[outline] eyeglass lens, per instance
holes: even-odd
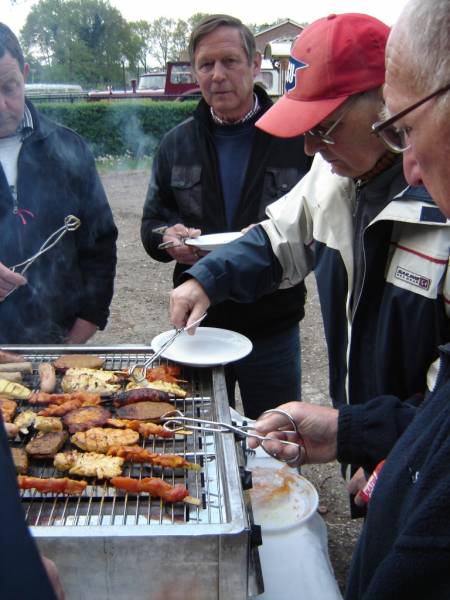
[[[403,129],[398,129],[392,125],[379,132],[379,136],[390,149],[395,152],[403,152],[408,149],[410,145],[408,141],[406,131]]]

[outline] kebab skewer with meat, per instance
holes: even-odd
[[[151,452],[139,446],[113,446],[107,451],[108,456],[121,457],[127,462],[143,464],[149,464],[165,468],[170,468],[174,469],[178,468],[182,468],[190,470],[199,471],[201,468],[199,464],[194,463],[187,461],[184,457],[174,454],[163,454]]]
[[[18,475],[18,485],[20,489],[35,489],[40,492],[45,493],[60,493],[70,495],[78,495],[84,492],[87,485],[87,482],[83,480],[75,480],[68,478],[42,478],[23,475]]]
[[[176,438],[177,435],[192,435],[192,431],[184,430],[178,430],[175,432],[167,430],[161,425],[149,422],[143,422],[136,420],[112,418],[113,419],[108,419],[106,424],[112,427],[121,428],[128,428],[138,432],[143,438],[153,437],[151,436],[168,439]]]
[[[145,492],[150,494],[150,496],[161,498],[163,501],[171,503],[183,502],[199,506],[202,501],[189,495],[187,488],[181,484],[171,485],[162,479],[152,477],[140,479],[136,479],[128,477],[116,477],[111,479],[111,484],[118,489],[133,493],[140,493]]]

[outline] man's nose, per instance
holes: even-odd
[[[405,177],[409,185],[413,186],[422,185],[423,183],[420,168],[417,162],[411,147],[403,153],[403,169]]]
[[[4,95],[0,92],[0,112],[5,111],[6,109],[6,99]]]
[[[304,149],[305,153],[309,156],[314,156],[319,150],[319,149],[324,143],[319,136],[313,136],[306,132],[304,135]]]
[[[225,70],[223,66],[220,62],[221,61],[215,61],[212,75],[212,79],[215,81],[220,81],[224,79],[225,77]]]

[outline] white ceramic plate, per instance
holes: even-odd
[[[248,466],[252,472],[252,478],[253,486],[250,492],[255,523],[261,524],[263,532],[278,532],[293,528],[303,523],[314,514],[318,506],[318,494],[314,486],[294,469],[268,458],[257,459],[259,457],[249,457]]]
[[[243,236],[242,232],[226,232],[224,233],[204,235],[194,238],[188,239],[184,242],[188,245],[193,246],[201,250],[206,251],[210,251],[221,247]]]
[[[193,337],[184,332],[177,337],[171,346],[167,348],[162,355],[166,359],[190,366],[211,366],[225,364],[241,359],[250,353],[252,349],[252,343],[248,338],[234,331],[219,328],[199,327]],[[151,343],[152,347],[156,352],[175,331],[171,330],[160,334],[153,339]]]

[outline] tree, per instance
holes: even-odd
[[[143,67],[144,72],[149,71],[149,59],[152,53],[151,42],[151,25],[148,21],[140,20],[141,21],[130,22],[129,26],[136,43],[136,58],[138,65]]]
[[[21,40],[26,53],[44,64],[51,80],[61,80],[105,84],[121,80],[122,69],[124,62],[133,69],[136,63],[137,44],[129,26],[119,11],[111,6],[108,0],[41,0],[31,9],[21,33]]]

